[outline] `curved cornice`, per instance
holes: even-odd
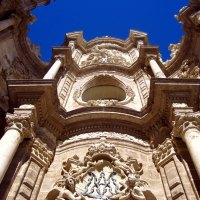
[[[143,135],[153,128],[157,122],[162,126],[169,123],[167,119],[169,116],[169,112],[171,103],[186,103],[195,110],[199,110],[200,80],[192,79],[169,79],[157,79],[151,79],[150,95],[147,106],[139,112],[123,107],[86,107],[67,112],[59,106],[58,97],[57,99],[55,82],[51,80],[47,81],[48,80],[8,80],[8,91],[9,89],[11,107],[15,108],[23,104],[34,104],[37,110],[40,123],[41,126],[45,126],[53,132],[57,138],[64,134],[68,136],[74,132],[71,130],[76,130],[77,132],[86,131],[84,127],[88,124],[92,124],[93,128],[96,126],[98,130],[104,129],[105,131],[112,128],[111,124],[117,124],[127,132],[125,127],[129,127],[130,130],[134,130],[141,133]]]
[[[126,52],[132,48],[137,46],[137,42],[138,40],[142,40],[144,43],[144,45],[148,45],[149,43],[148,44],[147,34],[145,33],[133,30],[131,30],[129,36],[126,40],[122,40],[117,38],[109,37],[109,36],[98,38],[98,37],[87,42],[83,37],[83,32],[76,32],[68,33],[66,36],[65,41],[63,44],[63,46],[67,46],[68,45],[70,41],[74,41],[75,45],[75,47],[80,49],[84,52],[82,53],[87,53],[92,47],[98,44],[107,43],[107,44],[111,43],[116,45],[115,47],[111,47],[117,49],[123,52]]]

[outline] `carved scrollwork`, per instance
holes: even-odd
[[[53,199],[59,199],[74,200],[78,199],[83,200],[94,200],[98,199],[117,200],[132,200],[137,199],[146,200],[151,199],[155,200],[156,199],[149,189],[147,182],[140,179],[140,176],[143,172],[142,168],[142,164],[135,159],[130,157],[125,160],[122,158],[114,145],[107,142],[105,138],[101,138],[99,142],[90,146],[82,163],[77,155],[75,155],[62,163],[62,173],[63,178],[59,179],[54,185],[52,190],[47,194],[46,200]]]

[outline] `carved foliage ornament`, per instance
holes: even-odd
[[[98,199],[117,200],[132,200],[139,199],[141,200],[156,199],[148,188],[148,183],[140,179],[140,175],[143,173],[142,168],[142,164],[138,163],[136,159],[129,157],[126,161],[121,157],[115,146],[107,142],[105,138],[101,138],[97,144],[91,145],[85,157],[83,163],[76,155],[63,162],[61,175],[62,174],[63,178],[59,179],[54,185],[52,190],[47,194],[46,200],[54,199],[59,200],[63,199],[68,200],[94,200]]]
[[[34,137],[34,133],[33,129],[34,129],[37,122],[37,118],[35,112],[35,107],[32,105],[23,105],[16,109],[15,108],[14,114],[7,113],[6,116],[6,123],[7,121],[6,131],[10,129],[15,129],[21,133],[23,139],[25,137],[29,138]]]
[[[32,149],[31,156],[33,157],[38,161],[39,161],[47,170],[50,165],[53,159],[53,154],[51,150],[50,152],[50,150],[45,143],[42,142],[39,138],[35,138]]]
[[[173,147],[173,143],[171,139],[167,138],[162,144],[158,145],[158,147],[153,151],[153,155],[152,158],[158,170],[159,170],[159,166],[163,164],[162,163],[166,161],[170,158],[171,158],[171,156],[175,154],[174,148]]]

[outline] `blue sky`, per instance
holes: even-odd
[[[31,12],[38,20],[29,26],[29,34],[28,36],[34,44],[40,45],[42,57],[42,60],[49,61],[51,57],[51,51],[52,47],[61,45],[64,40],[66,33],[76,31],[83,31],[84,37],[86,40],[90,40],[96,37],[110,36],[122,39],[126,39],[128,37],[130,29],[141,31],[148,33],[148,37],[151,44],[160,47],[160,51],[164,60],[168,59],[170,53],[168,50],[169,43],[178,43],[184,34],[182,30],[182,25],[175,19],[174,15],[178,14],[179,10],[184,6],[189,5],[188,0],[142,0],[83,0],[70,1],[66,0],[56,0],[51,2],[48,6],[41,6]]]

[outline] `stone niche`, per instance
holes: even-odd
[[[147,200],[166,199],[165,196],[160,177],[152,161],[152,151],[147,142],[128,135],[111,132],[97,132],[93,133],[82,134],[61,142],[56,151],[54,160],[47,173],[44,178],[38,198],[38,199],[55,200],[53,199],[59,200],[63,199],[70,200],[94,200],[98,199],[117,200],[135,200],[133,199]]]

